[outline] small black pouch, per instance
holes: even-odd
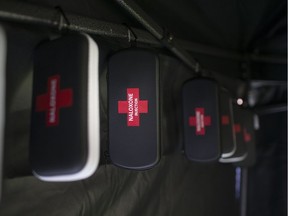
[[[31,120],[31,138],[30,153],[31,163],[34,175],[44,181],[72,181],[86,178],[93,174],[97,167],[99,161],[100,143],[99,96],[98,63],[99,55],[98,46],[88,35],[79,34],[64,36],[54,40],[44,42],[35,49],[34,61],[33,94]]]
[[[247,110],[241,110],[242,130],[243,141],[245,144],[247,148],[247,155],[244,160],[243,160],[238,163],[235,164],[238,166],[247,167],[252,166],[255,164],[256,158],[256,145],[254,123],[254,115],[251,111]]]
[[[159,64],[158,56],[154,53],[146,50],[138,49],[126,49],[115,54],[110,58],[108,68],[108,84],[109,118],[109,150],[112,163],[120,167],[139,170],[148,169],[154,166],[159,160],[160,155],[159,152],[159,100]]]
[[[236,149],[236,146],[235,135],[233,132],[234,119],[233,115],[232,100],[230,96],[228,91],[224,89],[220,89],[220,112],[221,132],[221,145],[222,153],[221,158],[226,158],[231,156],[235,153]]]
[[[186,155],[189,160],[202,162],[209,161],[217,161],[221,154],[220,143],[220,132],[219,109],[218,86],[215,81],[208,79],[193,79],[184,83],[182,90],[183,117],[184,139],[184,150]]]
[[[244,136],[246,130],[243,127],[243,123],[245,120],[245,116],[243,116],[244,111],[242,108],[235,104],[233,104],[233,114],[234,118],[233,131],[235,137],[236,149],[236,150],[232,156],[226,158],[222,158],[221,157],[220,162],[227,163],[233,163],[237,162],[242,161],[247,157],[247,144],[244,140],[245,137]]]

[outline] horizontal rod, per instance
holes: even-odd
[[[33,25],[47,26],[55,29],[60,26],[59,12],[53,8],[49,8],[16,1],[0,1],[0,21],[6,21],[18,23],[23,23]],[[65,14],[70,23],[70,25],[63,23],[63,29],[68,29],[68,30],[85,32],[94,35],[122,39],[128,42],[135,39],[133,35],[126,26],[98,20],[65,12]],[[186,51],[213,56],[240,61],[244,60],[243,56],[236,51],[226,50],[188,41],[175,39],[174,42],[185,49]],[[249,60],[257,62],[262,62],[278,64],[287,64],[287,60],[286,56],[281,56],[254,54],[246,54],[245,60]],[[157,47],[162,46],[160,42],[148,32],[138,28],[130,28],[137,36],[137,42]],[[154,29],[161,35],[163,34],[162,28],[158,27]]]

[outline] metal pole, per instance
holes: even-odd
[[[188,53],[182,48],[178,45],[176,43],[174,40],[174,36],[173,35],[169,33],[165,33],[163,29],[150,17],[134,2],[129,0],[116,0],[117,3],[124,9],[133,17],[146,28],[146,30],[150,32],[156,39],[160,40],[162,44],[178,57],[181,60],[190,68],[194,70],[196,73],[201,71],[200,70],[200,66],[198,62]]]

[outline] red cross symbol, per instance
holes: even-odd
[[[72,106],[73,100],[73,92],[71,88],[60,90],[60,77],[59,75],[55,75],[48,78],[48,93],[37,96],[36,101],[36,112],[46,112],[46,126],[57,126],[59,123],[59,117],[60,109],[62,108],[66,108]]]
[[[251,139],[251,133],[250,135],[246,129],[245,127],[243,131],[244,140],[246,143],[251,141],[252,137]]]
[[[221,124],[224,125],[229,125],[230,121],[230,119],[228,115],[225,115],[221,116]]]
[[[209,116],[205,116],[204,111],[205,113],[205,109],[203,108],[196,108],[195,111],[195,116],[193,116],[189,117],[189,126],[193,126],[196,127],[196,135],[205,135],[206,131],[205,130],[205,126],[210,126],[211,124],[211,117]]]
[[[127,88],[127,101],[118,101],[118,113],[123,114],[127,114],[127,126],[140,126],[140,113],[148,113],[148,100],[140,100],[139,97],[139,88]]]
[[[235,133],[240,133],[241,131],[241,125],[239,124],[234,124],[233,129]]]

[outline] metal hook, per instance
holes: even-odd
[[[131,40],[130,29],[128,29],[128,41],[130,44]]]
[[[137,41],[138,37],[137,36],[130,26],[128,24],[124,23],[122,23],[127,29],[128,41],[131,45],[132,46],[137,46]],[[131,37],[131,32],[132,34],[134,39],[132,42]]]
[[[55,9],[59,14],[58,30],[61,31],[62,31],[65,26],[65,22],[67,27],[68,26],[70,25],[70,22],[67,17],[65,13],[61,7],[60,6],[56,6]]]
[[[195,66],[195,72],[198,74],[200,71],[200,64],[197,62]]]

